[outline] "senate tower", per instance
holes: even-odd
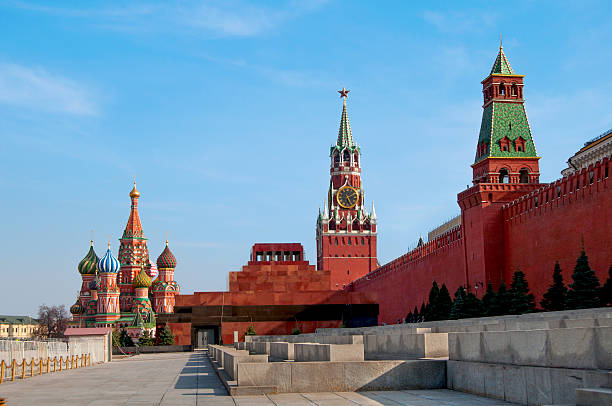
[[[317,252],[317,269],[331,271],[331,289],[340,289],[377,268],[377,221],[373,203],[371,213],[367,211],[365,206],[364,189],[361,180],[361,154],[360,147],[356,145],[353,139],[347,112],[346,101],[349,91],[343,88],[339,92],[343,102],[343,107],[337,141],[330,149],[330,179],[329,188],[323,211],[319,213],[316,230]]]

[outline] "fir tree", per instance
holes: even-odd
[[[440,289],[438,297],[438,320],[448,320],[450,317],[450,313],[452,308],[453,302],[449,293],[448,289],[444,283]]]
[[[459,286],[459,287],[455,293],[453,303],[450,314],[450,319],[458,319],[463,318],[464,304],[466,296],[465,290],[463,286]]]
[[[569,285],[569,289],[567,295],[567,309],[573,309],[591,308],[599,306],[598,293],[600,283],[594,272],[590,267],[588,262],[588,258],[583,248],[579,257],[572,275],[573,283]]]
[[[438,320],[438,298],[440,291],[438,285],[434,279],[432,286],[429,293],[428,302],[425,313],[425,320],[429,321],[433,321]]]
[[[413,323],[413,313],[411,312],[409,312],[406,317],[406,322],[409,323]]]
[[[245,335],[252,336],[258,335],[257,334],[254,328],[254,325],[251,323],[245,333]]]
[[[119,341],[121,346],[124,347],[129,347],[134,346],[134,343],[131,337],[130,337],[125,329],[122,329],[119,336]]]
[[[167,323],[164,328],[160,331],[158,339],[158,345],[174,345],[175,341],[175,338],[171,330],[168,325]]]
[[[609,269],[608,275],[607,279],[599,291],[599,296],[600,306],[607,306],[612,304],[612,264]]]
[[[491,298],[487,315],[490,316],[496,316],[508,314],[508,310],[510,306],[510,302],[511,296],[506,287],[505,283],[502,281],[497,292],[495,296]]]
[[[488,282],[486,291],[484,295],[483,296],[482,301],[484,313],[484,315],[489,316],[490,316],[491,308],[492,303],[496,300],[496,293],[491,282]]]
[[[565,310],[566,306],[567,292],[567,288],[564,284],[560,266],[557,260],[554,267],[553,276],[553,282],[543,296],[543,300],[539,303],[545,311],[558,311]]]
[[[519,270],[514,273],[510,291],[510,306],[508,312],[510,314],[522,314],[535,311],[535,298],[533,294],[529,293],[529,287],[525,275],[522,271]]]
[[[481,301],[475,294],[470,292],[465,296],[463,304],[463,308],[462,312],[463,314],[461,318],[467,318],[482,317],[484,314],[484,310],[483,305]]]
[[[150,332],[151,331],[145,330],[140,338],[139,337],[138,344],[140,346],[151,346],[154,344],[154,340]]]
[[[425,314],[426,316],[426,307],[424,302],[423,302],[419,311],[419,320],[417,321],[421,322],[426,321]]]
[[[415,323],[419,322],[420,315],[418,309],[416,305],[413,312],[413,321],[411,322]]]

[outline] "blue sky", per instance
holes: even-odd
[[[348,105],[354,139],[361,145],[364,183],[368,207],[374,199],[379,220],[379,260],[382,264],[402,254],[428,231],[459,212],[455,195],[471,183],[471,170],[481,115],[481,84],[494,62],[502,33],[504,49],[516,73],[526,74],[526,106],[545,182],[556,179],[566,160],[586,141],[612,126],[612,110],[609,105],[612,28],[609,23],[612,8],[607,1],[423,2],[308,1],[270,2],[213,1],[195,2],[31,2],[0,0],[0,111],[2,246],[0,314],[35,314],[39,303],[71,305],[81,284],[76,265],[87,252],[92,228],[99,256],[110,236],[114,253],[129,214],[129,192],[135,176],[141,193],[140,212],[151,255],[157,259],[167,232],[178,263],[176,276],[184,293],[225,289],[228,271],[240,271],[254,242],[302,242],[309,260],[314,263],[316,214],[326,195],[329,178],[329,148],[337,136],[342,103],[336,91],[344,86],[351,90]]]

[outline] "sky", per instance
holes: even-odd
[[[301,242],[308,260],[315,264],[315,228],[318,209],[323,205],[329,181],[329,148],[337,138],[342,103],[336,90],[345,87],[351,91],[347,103],[353,135],[362,152],[362,176],[368,208],[374,200],[378,219],[378,255],[381,265],[407,252],[421,236],[460,212],[455,198],[470,182],[482,110],[481,80],[488,76],[503,37],[504,50],[516,74],[525,74],[526,108],[540,162],[542,183],[558,179],[567,159],[586,142],[612,126],[609,68],[612,64],[612,4],[606,1],[420,2],[322,1],[287,1],[45,2],[0,0],[0,245],[0,314],[35,315],[39,304],[73,304],[81,283],[76,264],[86,255],[92,230],[98,256],[103,255],[109,237],[115,254],[130,211],[129,191],[135,178],[140,192],[140,215],[152,259],[161,253],[167,235],[178,262],[175,275],[183,292],[226,290],[228,271],[239,271],[247,262],[251,245],[257,242]]]

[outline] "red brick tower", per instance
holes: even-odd
[[[337,142],[330,150],[330,185],[323,212],[318,215],[316,236],[317,242],[317,269],[331,271],[331,289],[338,289],[363,276],[377,267],[377,239],[376,216],[373,203],[371,213],[366,212],[364,197],[364,191],[361,181],[361,165],[360,148],[354,143],[349,122],[346,105],[346,99],[349,91],[343,88],[339,93],[343,100],[343,108]]]
[[[149,267],[149,258],[147,246],[147,240],[144,236],[138,211],[138,202],[140,194],[134,181],[134,186],[129,195],[131,199],[131,212],[126,227],[120,240],[119,259],[121,266],[119,274],[119,287],[121,292],[120,299],[120,307],[122,313],[131,313],[134,294],[134,289],[132,285],[133,280],[140,270],[142,265]]]
[[[482,82],[484,99],[482,120],[473,167],[473,186],[458,195],[458,202],[462,211],[462,222],[464,229],[466,272],[467,287],[471,292],[483,293],[489,281],[496,285],[500,282],[504,266],[505,250],[502,205],[543,186],[539,182],[539,168],[537,155],[524,105],[523,92],[523,75],[515,74],[501,46],[490,73]]]

